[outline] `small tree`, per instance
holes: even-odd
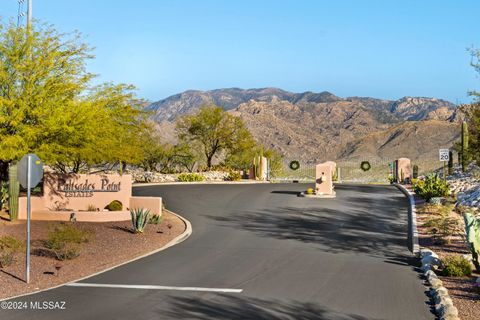
[[[90,165],[104,162],[115,163],[136,163],[141,160],[139,151],[141,143],[137,138],[143,130],[146,130],[145,121],[146,116],[140,109],[142,101],[134,97],[133,86],[106,84],[96,86],[91,84],[94,75],[86,71],[86,62],[93,58],[87,45],[81,42],[79,33],[61,34],[51,26],[34,23],[28,34],[24,28],[11,24],[0,24],[0,170],[6,170],[8,163],[21,157],[26,153],[35,152],[47,163],[64,172],[76,172]],[[0,172],[0,176],[5,177],[5,172]]]
[[[180,118],[177,122],[177,131],[182,142],[187,143],[197,143],[200,145],[206,160],[206,164],[208,169],[212,168],[212,163],[215,156],[219,156],[222,152],[226,154],[237,153],[241,150],[247,149],[254,144],[253,138],[241,119],[225,111],[220,107],[214,105],[202,106],[196,114],[186,115]]]

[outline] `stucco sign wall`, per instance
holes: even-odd
[[[125,209],[128,207],[131,194],[132,183],[130,175],[98,174],[93,175],[83,174],[55,174],[49,173],[44,175],[44,201],[45,209],[56,210],[68,209],[75,210],[86,210],[89,205],[94,205],[101,210],[112,201],[115,200],[121,201]]]
[[[77,221],[121,221],[130,219],[129,209],[140,208],[150,210],[151,214],[162,214],[162,199],[158,197],[132,197],[132,175],[104,174],[69,174],[45,173],[43,179],[43,197],[32,197],[31,201],[32,207],[32,220],[53,220],[68,221],[73,213]],[[19,219],[26,219],[26,197],[19,197]],[[104,211],[106,206],[114,200],[120,201],[123,207],[123,211]]]

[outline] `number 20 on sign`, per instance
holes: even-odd
[[[439,149],[439,160],[442,161],[449,161],[449,149]]]

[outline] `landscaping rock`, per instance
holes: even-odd
[[[438,255],[436,253],[429,249],[423,248],[422,249],[421,248],[419,252],[420,258],[424,259],[422,258],[429,256],[433,256],[437,258],[438,258]]]
[[[431,267],[429,268],[432,269],[441,268],[443,265],[441,260],[436,255],[428,255],[421,259],[422,268],[425,272],[429,270],[427,267]]]
[[[178,182],[178,174],[164,174],[156,172],[144,171],[140,169],[130,169],[126,172],[132,175],[133,182],[138,183],[159,183]],[[210,171],[208,172],[200,172],[199,174],[203,176],[206,181],[224,181],[229,176],[229,172],[217,171]]]
[[[430,286],[434,289],[437,289],[442,287],[443,286],[443,282],[440,279],[436,278],[432,278],[434,279],[429,279]]]

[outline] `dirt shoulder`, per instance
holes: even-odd
[[[62,222],[37,221],[31,221],[31,263],[30,284],[25,284],[25,254],[17,254],[12,264],[0,270],[0,299],[16,296],[53,287],[85,277],[113,267],[161,248],[178,236],[185,232],[186,228],[184,221],[175,215],[165,210],[160,225],[148,224],[143,234],[132,234],[130,221],[96,223],[76,222],[75,225],[94,234],[93,238],[83,246],[80,256],[72,260],[59,261],[52,252],[45,248],[44,242],[47,237],[48,229]],[[0,236],[10,235],[22,240],[26,240],[26,225],[24,221],[16,222],[0,221]]]
[[[450,216],[458,221],[458,231],[448,238],[448,242],[444,243],[437,241],[428,228],[423,225],[430,219],[433,213],[428,204],[417,198],[417,217],[419,237],[419,243],[421,247],[428,248],[438,254],[441,259],[448,255],[468,255],[470,252],[465,241],[464,224],[462,216],[454,210],[450,211]],[[454,305],[458,309],[459,317],[463,320],[478,320],[480,313],[480,294],[476,292],[474,285],[476,278],[480,276],[475,270],[471,276],[457,277],[446,277],[437,272],[438,276],[442,281],[445,288],[447,288]]]

